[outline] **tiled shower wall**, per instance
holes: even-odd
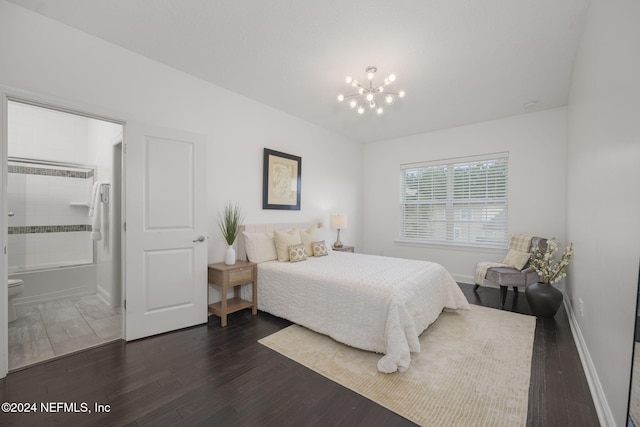
[[[14,215],[9,217],[8,242],[8,261],[9,273],[13,273],[71,265],[89,264],[93,262],[93,243],[90,238],[91,225],[88,215],[88,204],[94,177],[93,169],[75,168],[51,165],[10,161],[8,173],[8,210]]]
[[[112,245],[110,219],[111,203],[102,206],[102,239],[95,244],[90,239],[88,208],[77,204],[88,203],[93,180],[111,182],[112,158],[112,145],[121,139],[122,125],[17,102],[11,101],[8,105],[8,157],[34,159],[48,163],[87,165],[95,169],[93,177],[86,176],[87,170],[50,172],[45,175],[9,173],[9,210],[17,206],[14,217],[8,219],[13,231],[21,233],[8,235],[8,248],[11,278],[24,279],[25,291],[15,299],[16,304],[48,301],[62,297],[86,295],[98,292],[108,301],[112,286],[111,263]],[[95,260],[97,264],[89,264],[74,268],[47,269],[55,265],[90,263]],[[23,268],[48,268],[44,270],[21,273]],[[49,166],[48,169],[70,169]]]

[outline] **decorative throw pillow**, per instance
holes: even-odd
[[[522,270],[529,260],[531,254],[514,249],[510,249],[506,257],[501,262],[519,270]]]
[[[243,235],[245,243],[245,248],[248,260],[252,262],[258,263],[266,261],[276,260],[278,258],[276,251],[273,233],[249,233],[244,230]]]
[[[313,256],[317,257],[324,256],[328,255],[327,249],[327,245],[326,245],[324,240],[316,242],[314,242],[311,244],[313,255]]]
[[[305,248],[303,244],[298,244],[296,245],[292,245],[288,246],[288,253],[290,262],[297,262],[301,261],[306,260],[307,256],[306,258]]]
[[[313,242],[318,242],[327,239],[326,234],[326,229],[323,227],[318,227],[315,226],[307,228],[306,230],[299,230],[301,240],[305,247],[305,251],[308,257],[314,256],[313,250],[311,246]],[[327,247],[327,251],[331,251],[329,247]]]
[[[297,228],[293,228],[287,231],[275,230],[274,233],[274,237],[278,261],[283,262],[289,261],[289,256],[288,247],[291,245],[296,245],[302,243],[299,232]]]

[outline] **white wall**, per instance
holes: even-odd
[[[355,219],[362,216],[362,148],[359,144],[279,111],[188,75],[6,2],[0,0],[0,84],[28,91],[111,117],[205,134],[208,139],[208,159],[209,263],[223,260],[225,247],[216,223],[218,213],[227,201],[238,201],[246,213],[246,222],[288,222],[321,219],[328,223],[329,213],[340,211]],[[264,146],[302,157],[302,211],[262,211],[262,159]],[[360,246],[362,225],[353,219],[341,237],[345,243]]]
[[[369,144],[365,146],[364,248],[367,253],[435,261],[445,266],[457,280],[473,284],[473,272],[478,261],[496,261],[504,257],[506,251],[472,249],[448,246],[444,247],[407,246],[393,242],[399,237],[400,205],[399,185],[401,164],[509,151],[509,233],[526,233],[546,237],[556,237],[564,243],[565,231],[566,108],[554,109],[465,126]]]
[[[73,177],[42,175],[25,172],[24,167],[60,170],[70,170],[65,167],[30,163],[10,162],[21,172],[8,174],[7,197],[8,209],[15,215],[8,218],[9,227],[32,226],[88,225],[87,208],[70,206],[71,202],[87,202],[93,178],[89,177]],[[88,118],[81,117],[18,103],[10,103],[8,110],[9,123],[8,130],[8,154],[12,157],[88,165],[87,150]],[[93,262],[93,247],[87,231],[47,232],[10,234],[7,239],[9,273],[38,269],[53,268],[63,265],[85,264]],[[28,281],[26,290],[16,302],[23,298],[49,292],[47,282],[37,283]],[[91,281],[87,285],[95,287],[95,280]],[[82,173],[90,169],[81,169]]]
[[[576,314],[578,324],[616,426],[625,426],[638,281],[638,262],[640,258],[640,91],[640,3],[636,0],[591,0],[583,36],[575,67],[569,105],[567,228],[568,237],[575,245],[574,259],[569,271],[566,289],[575,312],[581,299],[584,304],[584,315]]]
[[[10,142],[8,149],[8,156],[70,163],[87,164],[88,160],[87,153],[87,132],[89,120],[85,117],[43,108],[17,102],[12,102],[9,106],[9,115],[8,138]]]

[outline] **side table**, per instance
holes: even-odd
[[[227,265],[223,263],[208,264],[208,284],[217,286],[220,290],[221,301],[213,304],[208,304],[208,310],[221,318],[221,327],[227,326],[227,315],[234,312],[247,308],[252,308],[252,315],[257,315],[257,264],[251,262],[237,260],[235,265]],[[245,300],[240,297],[240,285],[252,283],[252,301]],[[234,288],[234,297],[227,300],[227,289]],[[209,297],[209,286],[208,287],[207,298]]]

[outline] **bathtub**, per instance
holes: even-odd
[[[9,273],[8,279],[20,279],[24,281],[24,292],[13,301],[15,305],[46,302],[66,297],[71,297],[89,295],[97,293],[97,264],[90,264],[86,265],[58,267],[53,269],[24,272]]]

